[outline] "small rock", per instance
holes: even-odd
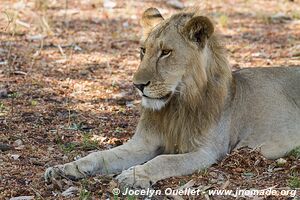
[[[269,56],[265,53],[261,52],[256,52],[258,53],[254,53],[250,54],[254,57],[261,58],[266,58]]]
[[[1,60],[0,65],[7,65],[9,63],[6,61],[2,61]]]
[[[21,155],[16,154],[12,154],[11,156],[14,160],[18,160],[20,156]]]
[[[45,39],[47,37],[45,35],[37,34],[39,35],[26,36],[26,39],[30,41],[37,41]]]
[[[176,9],[183,9],[185,7],[183,3],[178,0],[171,0],[167,1],[167,4]]]
[[[284,166],[287,162],[285,159],[281,158],[277,159],[276,162],[277,166]]]
[[[126,101],[126,107],[131,108],[131,107],[135,107],[135,106],[132,101]]]
[[[47,151],[54,151],[56,149],[52,147],[49,147],[48,146]]]
[[[7,98],[8,97],[8,93],[6,88],[0,88],[0,98]]]
[[[11,150],[12,148],[10,145],[2,143],[0,143],[0,150],[3,151]]]
[[[80,73],[80,75],[85,76],[89,74],[89,71],[87,70],[81,70]]]
[[[11,200],[30,200],[34,199],[34,196],[20,196],[18,197],[13,197],[9,199]]]
[[[79,188],[72,186],[70,187],[63,192],[62,191],[62,196],[67,197],[74,196],[78,193],[79,189]]]
[[[274,21],[278,21],[282,22],[292,20],[292,18],[288,16],[283,13],[278,13],[272,16],[271,17],[272,20]]]
[[[25,148],[25,145],[21,145],[14,148],[17,150],[21,150]]]
[[[125,28],[128,28],[129,26],[129,25],[128,21],[125,22],[121,25]]]
[[[80,46],[76,45],[74,47],[75,52],[76,51],[82,51],[82,48]]]
[[[76,156],[72,159],[75,160],[80,160],[78,159],[83,158],[79,155]]]
[[[23,141],[21,139],[17,139],[19,140],[14,141],[13,145],[15,146],[19,146],[23,145]]]
[[[112,9],[113,8],[117,5],[115,1],[113,0],[104,0],[103,3],[103,7],[108,9]]]
[[[139,18],[135,15],[131,15],[131,17],[130,18],[134,20],[138,19]]]

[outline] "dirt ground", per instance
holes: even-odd
[[[139,1],[114,1],[91,0],[22,0],[1,0],[0,5],[0,139],[0,199],[7,199],[20,196],[28,196],[24,199],[140,199],[134,196],[120,197],[112,194],[112,189],[118,186],[111,176],[98,176],[85,179],[77,182],[65,179],[46,184],[42,177],[46,167],[71,161],[96,150],[111,148],[121,144],[130,138],[134,132],[139,116],[139,98],[132,86],[131,78],[139,63],[139,39],[141,31],[139,20],[143,11],[149,7],[157,7],[166,17],[179,11],[166,1],[151,0]],[[227,46],[233,70],[249,67],[289,66],[300,65],[300,0],[275,0],[261,1],[249,0],[199,1],[185,0],[181,1],[186,7],[196,5],[213,19]],[[242,149],[229,155],[218,164],[189,176],[166,179],[154,185],[154,189],[174,188],[197,188],[203,191],[199,197],[180,196],[158,196],[154,199],[300,199],[300,150],[278,161],[267,160],[254,150]],[[251,197],[251,195],[241,197],[208,195],[209,189],[267,189],[270,188],[280,190],[298,188],[296,197],[272,196]],[[74,194],[61,193],[71,187]]]

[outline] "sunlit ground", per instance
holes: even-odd
[[[139,116],[139,99],[132,86],[131,78],[139,63],[139,39],[141,32],[139,20],[143,11],[149,7],[157,7],[166,18],[179,11],[163,1],[124,1],[118,0],[113,8],[104,8],[102,0],[63,1],[53,0],[44,1],[38,0],[11,1],[1,0],[0,32],[0,141],[3,151],[0,155],[0,199],[21,196],[33,196],[37,199],[83,199],[87,197],[99,198],[112,197],[111,190],[117,184],[109,177],[97,177],[75,182],[66,179],[48,185],[41,179],[45,169],[49,166],[70,161],[98,149],[107,149],[121,144],[133,135]],[[199,6],[199,10],[213,19],[219,32],[223,37],[229,53],[229,57],[233,70],[249,67],[289,66],[300,65],[300,0],[258,1],[251,0],[201,1],[183,1],[185,6]],[[172,178],[158,183],[155,188],[178,187],[194,179],[194,187],[204,186],[218,188],[224,187],[234,189],[238,187],[250,188],[283,187],[292,188],[297,186],[297,177],[299,177],[299,159],[287,158],[288,163],[275,173],[268,168],[278,168],[275,161],[264,160],[260,155],[254,154],[261,164],[256,167],[247,152],[243,151],[220,164],[212,167],[206,171],[179,178]],[[72,186],[78,189],[73,197],[63,197],[61,193]],[[244,173],[252,173],[250,178]],[[207,195],[200,197],[210,199]]]

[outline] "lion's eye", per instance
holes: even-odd
[[[146,52],[146,49],[142,47],[140,49],[140,59],[142,60]]]
[[[162,50],[161,53],[160,57],[166,57],[170,55],[172,51],[170,50]]]
[[[142,47],[140,48],[140,52],[143,56],[146,52],[146,49]]]

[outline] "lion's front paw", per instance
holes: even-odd
[[[150,188],[151,185],[155,183],[155,182],[148,173],[147,174],[143,166],[139,165],[139,166],[132,167],[127,170],[123,171],[120,175],[119,174],[116,178],[120,184],[121,188]]]
[[[85,171],[80,169],[75,163],[68,163],[64,165],[55,165],[57,166],[47,168],[44,175],[44,178],[46,182],[50,182],[52,179],[56,179],[61,177],[63,178],[67,178],[73,180],[75,180],[83,178],[87,176]]]
[[[47,168],[44,174],[44,178],[46,182],[50,182],[52,179],[56,179],[56,178],[60,177],[61,171],[60,169],[64,168],[61,166],[63,165],[58,165],[56,166]]]

